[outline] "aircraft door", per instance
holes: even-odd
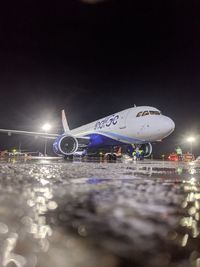
[[[126,121],[129,111],[130,110],[124,110],[126,111],[122,111],[120,114],[120,121],[119,128],[121,129],[125,129],[126,127]]]

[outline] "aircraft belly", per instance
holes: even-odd
[[[85,135],[90,138],[90,142],[88,146],[88,148],[91,147],[97,147],[110,145],[111,146],[120,146],[126,144],[143,143],[143,140],[140,140],[135,138],[131,138],[125,135],[121,135],[117,133],[109,132],[102,132],[102,131],[98,133],[92,133]]]
[[[123,145],[123,142],[114,139],[100,134],[97,134],[93,133],[95,134],[91,134],[87,135],[90,137],[90,145],[89,143],[88,148],[94,147],[107,146],[114,146]]]

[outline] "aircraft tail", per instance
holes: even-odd
[[[67,120],[64,109],[62,111],[62,125],[65,133],[66,132],[70,132],[70,131]]]

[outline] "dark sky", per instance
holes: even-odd
[[[150,105],[161,109],[163,113],[171,117],[176,122],[176,131],[161,144],[155,146],[156,151],[168,151],[174,148],[174,144],[183,144],[187,148],[183,137],[191,133],[198,135],[200,131],[200,97],[200,30],[199,1],[192,1],[174,0],[170,1],[150,0],[136,1],[116,0],[104,1],[94,4],[74,0],[56,1],[5,1],[0,10],[0,88],[1,94],[0,117],[0,128],[23,129],[39,131],[43,122],[49,120],[54,124],[54,132],[61,128],[60,117],[60,109],[65,108],[72,128],[134,105]],[[12,146],[20,140],[25,147],[29,144],[35,144],[40,141],[19,137],[9,137],[0,135],[0,141],[1,147]],[[199,147],[195,148],[197,155]]]

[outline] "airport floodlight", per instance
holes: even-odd
[[[192,136],[191,136],[187,138],[187,142],[191,143],[195,141],[195,138]]]
[[[51,129],[51,125],[49,123],[45,123],[42,127],[42,129],[46,132],[50,130]]]
[[[42,127],[43,130],[46,134],[52,127],[49,123],[45,123]],[[44,141],[44,156],[47,156],[47,138],[45,138]]]
[[[193,153],[193,142],[195,141],[195,137],[193,136],[191,136],[187,138],[187,142],[191,143],[190,144],[190,152]]]

